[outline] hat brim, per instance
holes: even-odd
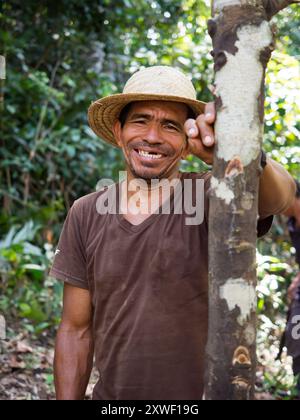
[[[197,115],[204,113],[206,103],[196,100],[170,95],[144,94],[132,93],[130,94],[117,94],[105,97],[96,101],[91,104],[88,110],[88,119],[90,126],[97,136],[98,136],[113,146],[118,147],[113,134],[112,128],[115,122],[118,118],[123,108],[128,104],[132,102],[143,101],[150,101],[154,100],[175,102],[179,103],[183,103],[189,106],[195,113]]]

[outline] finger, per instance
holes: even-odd
[[[207,147],[211,147],[215,144],[214,133],[213,127],[205,121],[205,119],[204,115],[200,115],[196,120],[197,124],[203,144]]]
[[[194,155],[198,157],[206,163],[210,165],[213,161],[213,148],[209,147],[205,147],[202,142],[199,138],[194,139],[189,137],[188,142],[188,153]]]
[[[205,117],[205,121],[209,123],[209,124],[213,124],[215,122],[216,116],[215,104],[214,102],[210,102],[206,104],[204,112]]]
[[[196,120],[192,119],[189,119],[185,122],[184,127],[186,135],[190,138],[196,138],[199,134],[198,126],[197,125]]]
[[[208,88],[210,92],[214,95],[216,94],[216,86],[211,84],[207,86],[209,87]]]

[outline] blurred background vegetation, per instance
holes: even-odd
[[[35,337],[53,335],[60,317],[62,286],[47,275],[63,220],[75,199],[94,190],[99,178],[116,178],[123,164],[119,151],[106,145],[93,135],[87,124],[87,109],[90,103],[100,97],[119,92],[130,75],[141,67],[158,64],[176,66],[192,77],[200,100],[213,100],[209,87],[213,82],[213,70],[210,39],[207,33],[207,19],[211,16],[208,0],[62,0],[58,2],[42,0],[12,0],[2,2],[0,12],[0,53],[7,57],[7,77],[4,84],[4,107],[1,111],[0,167],[0,313],[5,314],[11,337],[20,328]],[[258,383],[261,392],[270,391],[274,397],[292,398],[293,380],[289,361],[274,362],[285,320],[287,306],[286,291],[296,269],[284,218],[277,218],[271,234],[258,243],[259,289],[258,309],[260,324],[258,340],[260,368],[258,374]],[[264,147],[272,157],[280,162],[296,177],[300,180],[300,120],[299,69],[300,47],[300,7],[293,6],[276,17],[278,46],[268,67],[266,93],[266,113]],[[183,162],[183,170],[200,170],[204,168],[202,163],[194,159]]]

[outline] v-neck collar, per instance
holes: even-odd
[[[136,225],[133,224],[126,219],[123,214],[120,213],[120,183],[116,183],[116,195],[117,203],[116,210],[117,208],[116,217],[121,227],[130,232],[135,232],[133,233],[139,232],[143,230],[152,223],[154,223],[158,218],[158,217],[163,215],[161,211],[166,201],[163,202],[156,211],[155,213],[151,213],[145,220],[140,223]],[[170,197],[167,198],[170,199],[170,212],[172,212],[174,207],[174,193],[176,188],[182,188],[183,173],[179,171],[179,178],[180,184],[176,185],[175,190],[173,187]]]

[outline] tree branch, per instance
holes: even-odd
[[[300,0],[263,0],[263,4],[268,18],[269,20],[275,15],[282,10],[292,4],[296,4],[296,3],[300,4]]]

